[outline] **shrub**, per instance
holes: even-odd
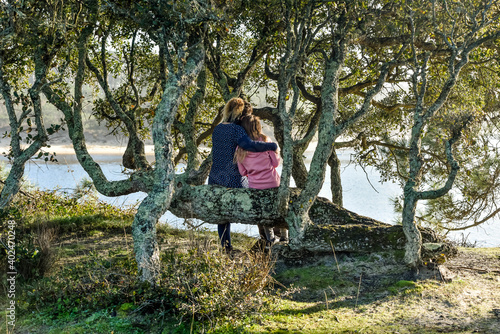
[[[270,274],[274,264],[266,254],[241,254],[234,258],[221,253],[207,242],[206,248],[198,242],[192,242],[188,246],[177,244],[162,255],[163,266],[159,283],[154,286],[138,281],[135,260],[131,253],[124,254],[124,251],[110,251],[108,255],[93,253],[73,267],[64,267],[57,275],[33,283],[23,297],[28,312],[44,306],[53,316],[58,317],[90,311],[108,309],[120,314],[124,304],[135,314],[154,314],[155,319],[160,319],[173,316],[180,322],[190,323],[194,321],[200,326],[213,328],[221,321],[234,321],[264,310],[272,305],[275,300],[272,293],[273,279]]]
[[[16,243],[17,265],[17,272],[24,280],[30,280],[42,277],[53,267],[56,259],[56,253],[52,244],[57,234],[57,229],[54,227],[47,227],[45,223],[37,227],[37,231],[26,234],[20,241]]]
[[[189,319],[193,318],[203,322],[208,321],[212,327],[216,325],[218,320],[231,318],[236,319],[258,312],[272,302],[270,291],[274,280],[270,275],[273,265],[268,256],[262,253],[258,254],[244,254],[234,259],[220,254],[219,252],[201,248],[191,248],[186,255],[177,253],[172,250],[165,252],[163,259],[164,267],[160,283],[160,290],[169,291],[176,310],[182,318]]]

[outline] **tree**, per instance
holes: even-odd
[[[34,1],[27,1],[20,3],[12,1],[1,1],[0,6],[0,25],[2,29],[0,36],[0,92],[3,99],[9,120],[10,132],[5,136],[10,137],[10,151],[7,155],[12,164],[10,171],[0,194],[0,211],[10,205],[14,196],[18,193],[26,162],[31,159],[38,153],[37,158],[44,158],[46,162],[55,160],[55,156],[43,151],[43,147],[51,147],[47,144],[50,135],[62,128],[62,124],[53,124],[47,128],[44,121],[41,91],[45,82],[57,82],[61,80],[60,76],[51,69],[62,71],[69,65],[60,54],[67,54],[67,45],[71,42],[73,30],[80,16],[75,15],[74,4],[70,3],[60,7],[54,7],[48,3],[41,3]],[[22,148],[23,140],[27,144],[27,148]],[[27,80],[33,74],[32,83]]]
[[[420,199],[443,196],[455,181],[458,169],[453,153],[453,146],[471,126],[469,114],[460,114],[456,123],[435,121],[447,103],[471,52],[488,41],[494,41],[498,33],[494,25],[486,30],[493,8],[489,2],[466,20],[446,18],[447,8],[434,2],[430,10],[418,2],[408,4],[397,1],[301,1],[211,2],[199,0],[168,2],[147,0],[130,2],[117,0],[104,3],[89,1],[74,4],[70,11],[79,22],[63,45],[67,51],[56,54],[57,61],[47,63],[47,71],[72,79],[55,81],[42,76],[40,88],[47,100],[62,112],[79,162],[91,177],[98,191],[108,197],[143,191],[149,194],[139,207],[133,225],[134,248],[141,278],[154,284],[160,271],[156,229],[158,218],[171,206],[177,215],[187,217],[197,216],[211,222],[240,221],[245,223],[286,224],[290,229],[293,249],[312,247],[305,241],[308,233],[317,233],[319,227],[312,227],[310,215],[324,180],[327,164],[338,166],[334,148],[352,143],[362,149],[368,145],[366,133],[360,133],[363,120],[374,123],[372,134],[379,135],[385,124],[409,124],[414,130],[403,150],[409,159],[401,173],[407,172],[404,226],[408,240],[407,263],[411,266],[418,264],[420,235],[414,221],[413,209]],[[220,106],[233,96],[244,96],[255,85],[268,90],[275,86],[275,96],[268,99],[269,106],[254,111],[274,125],[275,136],[280,144],[284,161],[281,185],[278,190],[259,190],[259,197],[249,189],[228,190],[203,185],[211,166],[211,156],[206,156],[199,146],[208,142],[211,132],[220,119]],[[96,98],[94,114],[111,129],[123,131],[129,138],[124,165],[130,168],[126,177],[118,181],[109,181],[87,150],[82,122],[83,86],[91,84],[102,94]],[[449,168],[446,185],[437,191],[419,188],[423,171],[419,158],[428,151],[421,148],[422,134],[440,131],[448,127],[446,150]],[[309,170],[305,169],[302,153],[317,133],[318,142]],[[154,143],[156,163],[150,164],[144,157],[144,138],[150,135]],[[341,203],[340,180],[338,173],[332,173],[335,179],[332,185],[337,202]],[[50,59],[50,48],[41,48],[39,53],[28,50],[37,59]],[[174,167],[183,158],[186,162],[185,172],[175,175]],[[108,83],[112,77],[122,79],[122,84],[114,88]],[[209,215],[199,207],[200,201],[215,212]],[[298,191],[288,189],[292,175],[298,186]],[[379,146],[393,149],[393,143],[377,140]],[[352,214],[339,207],[335,216]],[[443,58],[447,61],[447,77],[443,77]],[[444,33],[449,25],[455,27],[452,34]],[[329,215],[332,210],[314,210]],[[393,178],[387,162],[387,176]],[[440,138],[434,148],[444,144]],[[68,64],[63,67],[54,67],[57,63]],[[384,114],[383,123],[377,118]]]
[[[410,9],[409,14],[410,31],[412,44],[412,63],[410,63],[412,75],[411,89],[415,100],[415,107],[412,111],[413,121],[409,143],[408,163],[409,167],[407,180],[404,187],[404,198],[402,222],[407,240],[405,262],[412,267],[418,266],[420,259],[421,237],[415,222],[415,212],[418,201],[434,199],[444,196],[452,187],[460,167],[454,156],[453,149],[456,142],[461,138],[463,130],[467,128],[474,115],[470,113],[461,114],[455,111],[455,121],[449,129],[449,137],[441,139],[444,145],[444,151],[449,169],[447,177],[443,185],[436,189],[422,189],[422,168],[424,161],[421,146],[423,134],[427,131],[432,119],[444,105],[457,82],[461,71],[469,61],[470,53],[483,44],[492,41],[500,37],[500,33],[496,25],[498,21],[498,13],[488,13],[492,6],[492,2],[467,7],[463,4],[452,5],[445,2],[443,8],[434,0],[428,7],[420,7],[416,10]],[[447,74],[444,78],[442,85],[433,91],[428,91],[429,64],[431,52],[427,51],[418,52],[415,46],[418,27],[423,27],[419,24],[419,13],[431,13],[432,30],[437,43],[446,53]],[[458,22],[467,19],[471,22],[459,29]]]
[[[96,4],[92,4],[93,15],[81,31],[78,40],[78,58],[75,75],[74,105],[67,103],[62,96],[49,85],[43,88],[48,100],[63,112],[68,123],[69,133],[79,161],[92,178],[98,191],[109,196],[121,195],[136,191],[146,191],[148,195],[139,206],[133,225],[134,248],[141,278],[154,284],[159,272],[159,252],[156,237],[156,224],[158,219],[168,208],[175,184],[174,179],[172,128],[179,105],[187,87],[203,68],[204,52],[202,40],[206,29],[205,22],[214,19],[211,9],[205,2],[188,2],[171,5],[166,3],[158,7],[152,2],[134,2],[135,10],[131,18],[123,2],[110,2],[111,10],[106,12]],[[151,169],[144,157],[142,143],[137,135],[136,107],[124,107],[117,102],[107,83],[106,43],[110,30],[102,29],[100,61],[102,65],[101,72],[89,57],[89,41],[94,32],[100,28],[97,23],[107,23],[105,14],[128,20],[135,26],[143,29],[159,48],[159,78],[161,82],[161,99],[155,108],[151,131],[155,147],[155,168]],[[88,153],[86,148],[81,120],[82,109],[81,105],[82,89],[88,67],[95,75],[113,111],[125,126],[128,133],[132,149],[136,170],[128,179],[119,181],[108,181],[100,168]],[[129,65],[129,82],[133,84],[133,73]],[[135,87],[136,103],[140,103],[139,91]],[[132,49],[136,40],[132,39]]]
[[[498,152],[496,148],[498,140],[498,126],[497,122],[498,104],[494,96],[498,88],[497,68],[495,50],[488,45],[477,49],[471,53],[469,64],[462,70],[462,74],[448,100],[442,109],[429,125],[433,128],[442,128],[449,132],[465,117],[469,117],[469,122],[467,128],[463,129],[462,136],[455,146],[454,155],[460,166],[452,189],[442,197],[426,201],[422,210],[416,214],[416,221],[423,225],[442,230],[461,230],[478,225],[494,217],[499,213],[495,203],[499,189],[497,180],[498,172]],[[447,168],[435,166],[436,162],[425,161],[423,174],[426,183],[441,182],[443,174],[447,173]],[[432,139],[441,135],[432,129],[423,138],[423,146],[428,150],[437,151],[437,141]],[[476,62],[476,54],[483,54],[482,61]],[[483,56],[488,53],[488,58]]]
[[[368,88],[362,102],[352,116],[339,122],[339,107],[338,102],[339,84],[347,54],[354,51],[351,44],[359,36],[356,32],[363,28],[367,23],[362,18],[364,13],[375,11],[376,6],[357,7],[357,4],[343,3],[320,7],[318,3],[312,1],[303,7],[291,2],[287,3],[284,12],[287,29],[287,42],[278,66],[278,86],[279,92],[278,109],[283,128],[283,153],[284,159],[282,181],[280,188],[280,210],[287,212],[287,221],[293,238],[299,243],[308,225],[308,212],[323,183],[326,165],[331,155],[334,141],[351,125],[368,113],[372,99],[381,89],[393,65],[398,59],[406,46],[404,45],[385,61],[374,75],[372,86]],[[323,65],[321,92],[321,103],[318,127],[318,142],[304,186],[298,199],[289,204],[287,191],[292,168],[292,123],[296,110],[300,90],[296,79],[299,69],[303,66],[302,62],[308,53],[312,55],[309,57]],[[289,95],[289,84],[293,88],[293,99],[289,109],[286,100]],[[318,17],[322,18],[314,27],[310,27]],[[320,53],[321,57],[312,57],[316,53]],[[317,16],[316,11],[322,14]],[[317,39],[325,44],[320,44]]]

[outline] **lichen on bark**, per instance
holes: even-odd
[[[337,251],[358,252],[369,252],[373,251],[403,249],[405,244],[405,237],[402,226],[387,224],[368,217],[362,216],[339,206],[324,198],[318,197],[312,205],[307,218],[310,222],[304,228],[300,239],[296,243],[292,242],[291,247],[296,250],[302,249],[314,253],[326,253],[332,251],[332,245]],[[188,218],[197,218],[209,223],[216,224],[228,222],[236,222],[244,224],[260,224],[279,227],[287,227],[287,219],[277,212],[273,203],[277,200],[278,192],[276,188],[267,190],[226,188],[221,186],[205,185],[197,186],[183,185],[175,191],[169,210],[179,217]],[[423,239],[427,242],[442,242],[431,230],[422,229]],[[300,189],[292,188],[290,192],[290,198],[292,202],[297,199],[300,193]]]

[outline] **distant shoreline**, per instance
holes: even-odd
[[[88,152],[98,161],[107,161],[111,159],[112,160],[120,160],[126,149],[126,146],[112,145],[108,145],[88,144],[87,147]],[[68,160],[76,160],[76,155],[72,145],[62,144],[64,145],[52,145],[49,147],[44,147],[42,152],[48,152],[51,156],[51,154],[56,153],[55,158],[61,161],[61,158]],[[147,157],[154,157],[154,145],[145,145],[145,152]],[[0,160],[7,160],[4,156],[3,152],[8,152],[9,147],[2,146],[0,149],[0,153],[2,153]]]
[[[126,149],[126,146],[110,145],[87,144],[87,148],[90,154],[106,154],[123,155]],[[45,152],[54,153],[54,152],[58,155],[74,155],[75,153],[72,145],[52,145],[49,147],[44,147],[43,150]],[[146,154],[154,154],[154,145],[146,145],[145,150]],[[9,147],[2,146],[0,148],[0,152],[5,152],[9,150]]]

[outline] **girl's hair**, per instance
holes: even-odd
[[[244,100],[244,108],[242,112],[242,117],[246,116],[247,115],[251,115],[253,112],[253,108],[251,104],[248,101]]]
[[[243,99],[239,98],[231,98],[226,104],[223,111],[223,122],[229,122],[233,123],[241,117],[244,107],[244,103]]]
[[[268,141],[268,137],[262,133],[262,128],[260,118],[256,116],[250,114],[242,117],[240,121],[241,126],[244,128],[250,138],[255,141]],[[242,149],[242,148],[238,147],[235,153],[234,158],[234,163],[242,162],[245,158],[248,151]]]

